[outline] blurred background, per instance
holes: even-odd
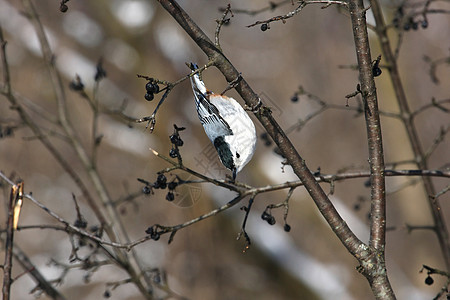
[[[168,287],[176,294],[193,299],[371,299],[372,294],[366,279],[356,271],[357,263],[334,235],[303,188],[297,188],[292,195],[287,222],[291,227],[290,232],[284,232],[283,209],[272,210],[278,223],[271,226],[259,218],[266,206],[284,201],[288,190],[263,194],[256,198],[246,229],[252,240],[251,248],[244,254],[244,240],[236,240],[245,214],[239,207],[247,204],[247,199],[230,210],[180,231],[169,246],[167,234],[158,241],[149,241],[135,248],[139,258],[148,268],[158,268],[166,274]],[[247,28],[252,23],[290,12],[295,7],[289,4],[255,15],[236,13],[221,31],[220,42],[224,53],[272,111],[283,129],[291,128],[289,136],[311,169],[330,175],[343,170],[368,170],[365,119],[357,110],[360,100],[351,98],[347,109],[345,96],[355,90],[359,75],[351,68],[356,62],[351,23],[347,13],[332,7],[325,9],[311,5],[285,23],[275,22],[264,32],[258,26]],[[55,55],[55,63],[64,80],[71,122],[89,154],[93,144],[92,129],[93,113],[88,102],[68,87],[77,74],[84,84],[86,93],[92,98],[97,63],[101,58],[107,75],[100,83],[97,96],[103,110],[118,110],[126,103],[123,113],[136,119],[151,115],[162,94],[158,94],[151,103],[144,99],[146,81],[135,76],[139,74],[173,82],[190,73],[184,62],[207,63],[207,58],[181,28],[156,1],[132,0],[69,1],[67,13],[61,13],[57,1],[34,2]],[[187,128],[180,133],[185,143],[181,151],[185,166],[221,180],[229,173],[220,163],[197,118],[190,83],[185,80],[171,92],[159,111],[154,132],[150,133],[145,123],[136,124],[111,113],[100,113],[97,132],[103,136],[97,154],[97,169],[112,198],[118,201],[143,189],[138,177],[154,183],[158,171],[170,165],[151,154],[150,147],[168,157],[173,124]],[[430,231],[418,230],[409,233],[405,225],[433,225],[424,190],[418,177],[387,177],[388,206],[387,265],[391,283],[399,299],[432,299],[444,284],[444,280],[436,275],[433,286],[424,285],[426,274],[419,272],[424,264],[445,270],[437,239]],[[0,102],[0,121],[3,137],[0,141],[0,170],[10,177],[24,179],[26,191],[66,220],[73,222],[77,218],[71,193],[76,197],[89,226],[99,224],[76,185],[22,121],[4,96]],[[58,136],[62,131],[42,117],[41,108],[52,117],[57,115],[54,92],[34,29],[24,16],[22,2],[0,0],[0,21],[6,40],[12,87],[33,118],[91,188],[86,172],[70,145]],[[434,60],[449,56],[450,38],[445,32],[450,26],[448,15],[428,14],[428,27],[403,32],[398,61],[411,110],[415,111],[435,99],[448,99],[450,92],[450,68],[445,64],[437,67],[438,85],[432,81],[425,55]],[[118,208],[131,240],[145,236],[145,229],[154,224],[173,225],[185,222],[224,204],[234,197],[234,193],[209,184],[191,184],[177,188],[174,202],[166,201],[167,189],[122,202]],[[58,277],[63,269],[48,262],[52,259],[67,264],[71,249],[66,233],[49,230],[31,229],[16,232],[15,241],[49,281]],[[331,199],[350,227],[362,241],[367,241],[370,191],[364,178],[337,182]],[[296,180],[292,170],[264,139],[260,139],[253,159],[238,176],[238,180],[256,187]],[[100,267],[85,283],[86,270],[72,269],[57,288],[68,299],[100,299],[107,288],[106,283],[127,279],[125,272],[114,266]],[[386,163],[391,163],[414,159],[404,128],[397,118],[381,116]],[[226,1],[178,1],[183,8],[212,40]],[[430,149],[441,128],[449,124],[448,113],[432,107],[415,118],[423,148]],[[382,112],[399,113],[387,70],[383,74],[375,80]],[[54,220],[30,202],[25,201],[19,225],[55,224]],[[449,139],[445,137],[429,158],[429,169],[449,168]],[[12,287],[12,299],[32,299],[33,279],[25,274],[16,279]],[[211,67],[202,74],[208,89],[221,93],[227,84],[220,72]],[[321,106],[303,94],[293,99],[300,87],[338,109],[330,108],[314,117],[299,130],[293,125],[320,110]],[[142,299],[137,289],[128,283],[111,291],[110,299]],[[270,4],[263,1],[231,1],[232,9],[258,10]],[[450,223],[450,199],[448,193],[440,198],[443,214]],[[391,22],[396,12],[395,4],[388,0],[384,11],[387,24]],[[372,58],[381,54],[376,36],[371,32]],[[184,180],[195,179],[188,174],[177,171],[167,174],[169,181],[177,174]],[[449,179],[433,180],[438,192],[449,184]],[[433,8],[450,9],[446,2],[432,2]],[[393,46],[397,45],[397,31],[390,30]],[[26,272],[15,263],[13,276]],[[4,185],[3,203],[9,198],[9,187]],[[259,136],[265,132],[252,115]],[[233,90],[226,94],[244,103]],[[415,169],[415,164],[404,164],[401,169]],[[5,204],[0,219],[5,220]],[[369,11],[368,22],[374,23]]]

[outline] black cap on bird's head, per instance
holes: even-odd
[[[193,71],[197,70],[198,69],[198,65],[195,63],[191,62],[189,65],[189,68]]]

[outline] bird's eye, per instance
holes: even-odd
[[[240,158],[240,154],[236,152],[236,157],[239,158]]]

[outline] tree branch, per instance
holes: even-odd
[[[376,30],[384,57],[390,74],[390,78],[392,83],[401,114],[403,116],[402,121],[407,132],[417,165],[419,169],[427,169],[427,161],[418,136],[417,130],[414,123],[414,115],[410,110],[395,57],[392,51],[381,7],[379,1],[374,0],[370,0],[371,5],[376,24]],[[444,259],[446,264],[447,270],[450,270],[450,239],[446,224],[440,208],[438,200],[432,201],[428,199],[428,202],[436,228],[436,232]],[[427,195],[436,195],[435,188],[430,178],[423,177],[424,187]]]
[[[243,77],[235,89],[244,100],[247,106],[251,108],[256,108],[255,115],[278,146],[281,152],[291,166],[295,173],[303,183],[322,214],[325,218],[332,229],[347,249],[355,256],[363,256],[367,253],[361,250],[365,248],[365,246],[350,229],[346,223],[339,214],[323,190],[315,179],[312,173],[289,139],[276,121],[272,116],[270,109],[264,106],[258,108],[261,104],[261,100],[248,84]],[[214,64],[222,73],[229,83],[240,75],[240,74],[220,50],[214,44],[187,14],[174,0],[158,0],[161,4],[197,44]]]

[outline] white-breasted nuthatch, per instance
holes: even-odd
[[[238,102],[234,99],[224,95],[216,94],[206,89],[204,82],[201,80],[198,74],[195,74],[190,78],[199,119],[204,128],[206,134],[215,147],[222,163],[225,167],[233,172],[233,180],[235,180],[237,174],[251,159],[254,153],[257,139],[255,127],[252,121],[246,112]],[[190,67],[193,72],[199,68],[196,64],[191,63]]]

